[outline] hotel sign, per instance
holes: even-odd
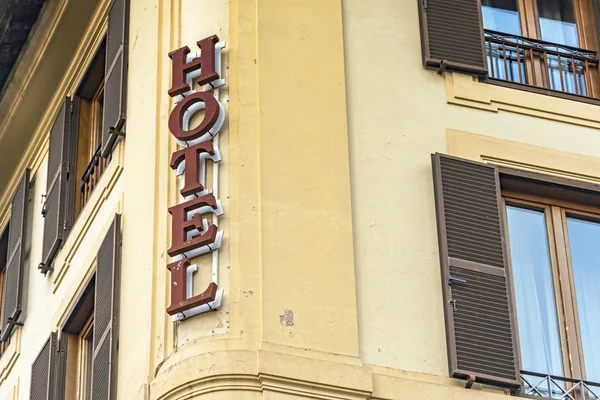
[[[172,154],[170,166],[176,173],[180,185],[179,202],[168,210],[171,215],[171,246],[167,251],[172,260],[167,266],[171,275],[171,303],[167,311],[174,321],[182,320],[201,313],[216,309],[220,306],[223,292],[218,286],[219,261],[218,256],[224,231],[219,230],[218,217],[224,213],[219,198],[219,132],[225,120],[225,110],[219,99],[219,88],[226,83],[221,74],[221,53],[226,44],[214,35],[196,42],[200,52],[192,53],[189,47],[185,46],[169,53],[172,64],[172,84],[168,92],[176,104],[169,117],[168,127],[180,148]],[[212,281],[201,291],[194,289],[193,275],[199,268],[192,260],[202,256],[212,258]],[[212,166],[211,187],[207,187],[207,172],[209,162]],[[190,120],[201,120],[190,129]]]

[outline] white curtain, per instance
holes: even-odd
[[[515,292],[520,345],[522,362],[522,368],[527,371],[564,376],[563,369],[556,306],[549,253],[547,234],[544,212],[509,206],[507,208],[510,248]]]
[[[538,9],[540,17],[539,19],[542,39],[546,41],[572,46],[579,47],[579,42],[576,21],[573,4],[573,0],[538,0]]]
[[[567,218],[567,226],[575,285],[575,289],[583,349],[587,380],[600,383],[600,224],[572,218]]]
[[[482,11],[484,28],[510,34],[521,35],[521,29],[518,8],[517,10],[516,0],[508,2],[500,2],[492,0],[482,0]]]

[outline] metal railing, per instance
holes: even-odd
[[[600,400],[600,383],[593,382],[545,374],[527,371],[521,371],[520,377],[523,382],[523,390],[522,394],[528,397],[539,397],[548,399],[569,400]]]
[[[540,87],[583,96],[592,97],[591,88],[591,69],[598,69],[598,57],[596,52],[565,45],[558,44],[485,29],[486,51],[489,77],[534,86]]]
[[[108,161],[106,158],[101,157],[101,144],[100,144],[94,154],[81,180],[80,187],[80,200],[81,208],[83,208],[88,201],[99,179],[106,168]]]

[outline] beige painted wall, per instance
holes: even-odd
[[[475,82],[468,76],[447,74],[443,76],[422,67],[417,0],[344,0],[343,5],[352,186],[353,215],[361,360],[365,363],[444,376],[448,375],[430,160],[430,153],[439,152],[480,160],[496,158],[521,166],[593,180],[599,177],[600,135],[596,122],[598,115],[597,107],[566,100]],[[484,137],[460,133],[470,132]]]
[[[41,120],[29,118],[17,108],[0,128],[23,127],[33,135],[19,162],[11,159],[12,172],[0,171],[0,180],[9,182],[0,203],[0,221],[7,219],[9,195],[16,185],[18,167],[31,166],[35,174],[31,247],[29,253],[27,322],[0,363],[0,399],[17,393],[20,399],[28,398],[30,365],[47,337],[66,318],[66,312],[93,267],[96,250],[113,212],[123,212],[123,263],[118,398],[135,399],[215,398],[276,399],[305,397],[363,399],[367,398],[500,399],[499,391],[466,390],[448,377],[431,175],[430,154],[434,151],[535,169],[600,182],[600,116],[595,107],[475,82],[468,75],[439,75],[422,67],[416,0],[294,0],[131,0],[129,83],[127,133],[98,191],[57,259],[60,268],[46,279],[35,270],[41,250],[40,194],[44,193],[48,128],[63,96],[73,91],[92,53],[89,49],[102,28],[108,0],[99,0],[85,34],[67,67],[50,56],[67,38],[57,37],[39,50],[55,72],[34,83],[49,91],[47,105],[24,102]],[[221,132],[221,198],[225,212],[220,221],[225,234],[220,261],[220,285],[226,292],[221,310],[173,324],[167,314],[169,275],[167,270],[170,223],[166,209],[177,202],[177,183],[168,162],[175,145],[166,126],[173,103],[166,93],[171,83],[168,52],[215,33],[228,42],[224,55],[227,84],[220,93],[228,118]],[[73,7],[84,3],[71,0],[52,0],[56,10]],[[25,74],[13,83],[13,93],[27,93]],[[280,318],[288,310],[294,311],[294,326],[283,325]],[[204,267],[195,282],[202,283],[209,279]]]

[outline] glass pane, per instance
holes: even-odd
[[[525,62],[526,56],[524,50],[520,48],[518,54],[516,48],[508,45],[503,46],[498,43],[492,42],[487,39],[486,47],[486,51],[488,66],[488,75],[493,78],[527,84],[527,71]]]
[[[569,217],[567,221],[567,225],[572,263],[579,320],[587,379],[596,382],[600,382],[600,224]]]
[[[517,0],[482,0],[482,11],[484,28],[511,34],[521,35],[521,29],[518,9],[517,4]]]
[[[541,38],[546,41],[572,46],[579,47],[578,30],[577,30],[574,0],[538,0],[538,9],[541,34]]]
[[[563,369],[554,290],[548,244],[545,217],[543,212],[511,206],[507,206],[509,238],[516,302],[519,337],[523,369],[528,371],[563,376]]]
[[[578,60],[571,60],[571,58],[565,57],[561,57],[560,62],[560,69],[557,55],[547,55],[548,65],[548,69],[550,88],[552,89],[574,94],[587,95],[584,71],[585,66],[583,62]]]

